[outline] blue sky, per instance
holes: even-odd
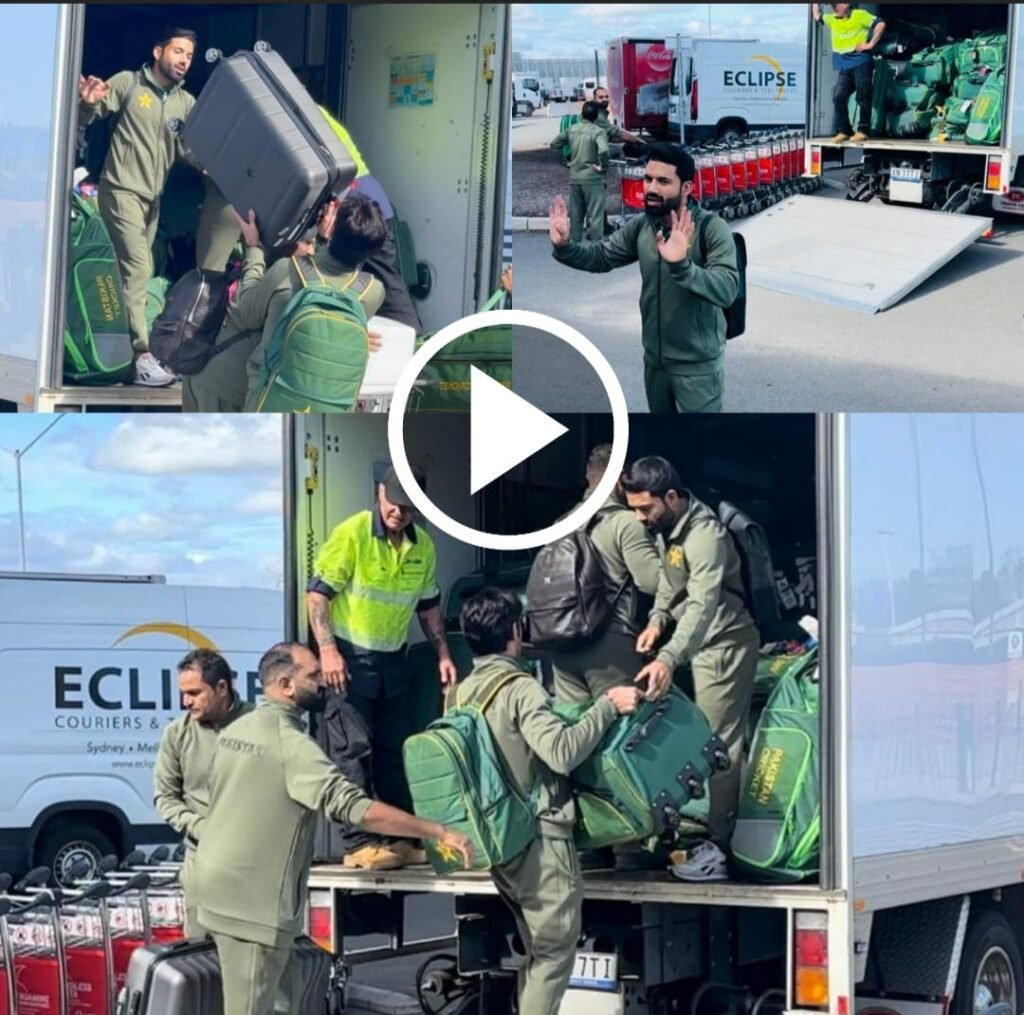
[[[620,36],[662,38],[677,34],[705,37],[711,36],[718,38],[743,38],[782,42],[805,42],[809,7],[805,4],[701,4],[651,3],[531,4],[513,4],[513,50],[527,57],[588,57],[597,49],[603,54],[607,41]]]
[[[22,464],[28,570],[165,575],[169,583],[280,588],[283,558],[280,421],[275,417],[126,415],[66,415],[26,455]],[[53,420],[31,415],[0,415],[0,518],[0,570],[20,570],[15,463],[10,451],[24,447]]]

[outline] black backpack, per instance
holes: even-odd
[[[151,352],[173,372],[184,376],[195,375],[203,369],[210,359],[249,334],[245,332],[215,348],[215,343],[226,314],[231,276],[228,272],[205,271],[196,268],[183,275],[168,292],[164,309],[151,325],[149,341]]]
[[[628,577],[610,602],[605,592],[607,581],[601,561],[590,537],[593,527],[615,508],[599,511],[586,526],[542,548],[534,559],[526,585],[526,608],[530,643],[539,647],[554,647],[581,646],[597,638],[611,617],[612,606],[628,583]]]
[[[743,334],[745,330],[747,291],[746,279],[747,253],[744,236],[731,230],[736,250],[737,264],[739,275],[739,286],[736,297],[732,305],[724,311],[726,319],[726,339],[730,340]],[[707,216],[702,220],[699,231],[699,239],[702,258],[706,261],[707,254],[706,233],[711,216]]]
[[[730,533],[740,559],[744,599],[764,640],[769,640],[780,619],[779,603],[770,548],[766,534],[763,528],[735,505],[722,501],[718,511],[719,519]]]

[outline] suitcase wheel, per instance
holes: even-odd
[[[678,823],[681,816],[675,805],[674,799],[666,792],[662,792],[656,798],[653,805],[653,809],[655,821],[665,830],[673,829]]]
[[[258,40],[253,47],[254,52],[262,54],[271,52],[271,44],[263,40]]]
[[[688,800],[702,799],[705,794],[704,780],[693,765],[687,764],[681,772],[677,775],[676,780],[688,793]]]
[[[213,64],[218,62],[223,58],[223,54],[221,50],[216,48],[210,47],[205,53],[205,59],[207,63]]]
[[[702,749],[703,755],[711,768],[720,772],[727,771],[731,766],[731,760],[724,743],[717,737],[713,737]]]

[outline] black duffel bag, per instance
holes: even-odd
[[[153,323],[150,330],[150,352],[172,372],[185,376],[197,374],[205,367],[213,352],[215,343],[226,314],[231,276],[228,272],[206,271],[196,268],[183,275],[168,292],[163,310]]]

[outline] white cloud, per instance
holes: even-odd
[[[262,490],[253,492],[246,496],[237,504],[236,509],[239,514],[250,516],[262,516],[266,515],[277,516],[283,513],[283,493],[280,484]]]
[[[115,520],[113,527],[113,534],[129,539],[152,540],[165,540],[175,537],[196,535],[216,519],[197,514],[171,514],[157,515],[147,511],[136,515],[123,516]]]
[[[151,475],[208,472],[222,473],[280,468],[281,458],[281,424],[277,416],[262,417],[193,416],[184,418],[154,417],[148,420],[127,419],[120,423],[103,446],[95,454],[91,464],[93,469]]]

